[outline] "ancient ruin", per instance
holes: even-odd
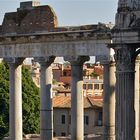
[[[52,71],[50,65],[52,64],[56,56],[63,56],[65,60],[69,61],[71,63],[72,73],[72,98],[71,137],[72,140],[83,140],[83,96],[81,91],[83,86],[82,77],[82,73],[83,63],[89,59],[89,56],[96,56],[96,61],[100,61],[104,66],[104,123],[104,140],[139,140],[139,125],[135,126],[135,119],[138,125],[139,123],[139,116],[135,118],[135,114],[139,115],[139,114],[139,110],[133,108],[140,105],[138,100],[134,107],[134,95],[136,94],[138,98],[139,90],[139,86],[138,79],[136,88],[134,83],[136,58],[140,51],[139,48],[140,39],[139,35],[140,17],[140,4],[139,0],[119,0],[115,26],[112,30],[104,24],[69,27],[59,27],[56,15],[50,6],[42,6],[38,3],[30,2],[22,2],[16,12],[6,13],[4,18],[3,23],[0,27],[0,58],[2,58],[9,64],[10,70],[10,140],[22,140],[22,110],[21,67],[22,63],[25,58],[33,57],[41,66],[41,77],[40,81],[41,85],[41,109],[40,107],[41,121],[40,128],[41,140],[53,140],[53,114],[51,94]],[[110,53],[111,47],[116,51],[114,56]],[[116,77],[114,76],[116,71]]]

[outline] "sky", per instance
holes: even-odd
[[[117,9],[117,1],[119,0],[40,0],[42,6],[43,5],[50,5],[54,10],[58,18],[59,24],[59,26],[75,26],[91,24],[96,24],[99,22],[103,23],[107,23],[111,22],[114,23],[115,21],[115,16]],[[8,12],[12,12],[16,11],[17,8],[20,7],[20,2],[23,1],[29,1],[27,0],[0,0],[0,24],[2,24],[3,16],[4,18],[4,13]],[[30,1],[32,0],[28,0]]]

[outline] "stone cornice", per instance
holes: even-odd
[[[93,40],[106,40],[106,44],[107,42],[108,44],[111,39],[111,32],[106,30],[107,31],[90,30],[85,30],[83,31],[74,31],[58,32],[54,32],[42,33],[44,32],[29,34],[10,34],[0,35],[0,44],[13,44],[32,43],[49,42],[66,41],[72,41]]]

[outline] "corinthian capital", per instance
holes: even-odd
[[[46,57],[38,57],[34,58],[35,61],[39,63],[41,64],[39,65],[44,65],[49,66],[54,62],[55,58],[55,56],[50,56]]]
[[[83,65],[83,63],[90,60],[90,57],[88,56],[65,56],[64,59],[65,61],[69,61],[71,64],[72,65]]]
[[[115,53],[114,57],[116,62],[116,69],[119,71],[133,71],[135,66],[135,50],[137,50],[133,47],[127,46],[128,45],[124,45],[120,47],[116,47],[115,49]]]
[[[17,66],[22,64],[25,58],[16,58],[10,57],[8,58],[4,58],[4,61],[9,64],[11,65],[12,64],[17,65]]]

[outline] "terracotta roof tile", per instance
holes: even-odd
[[[101,66],[94,66],[94,72],[99,75],[102,75],[103,73],[103,67]]]
[[[87,96],[88,100],[90,101],[92,105],[98,107],[102,107],[103,106],[103,102],[102,98],[101,98],[97,100],[94,96]]]
[[[71,108],[71,96],[57,96],[53,98],[53,107],[56,108]],[[91,108],[98,107],[96,108],[100,107],[99,108],[103,106],[102,100],[95,100],[94,97],[90,96],[88,97],[84,97],[84,108]]]
[[[57,96],[53,98],[53,107],[56,108],[70,108],[71,106],[71,97],[69,96]]]

